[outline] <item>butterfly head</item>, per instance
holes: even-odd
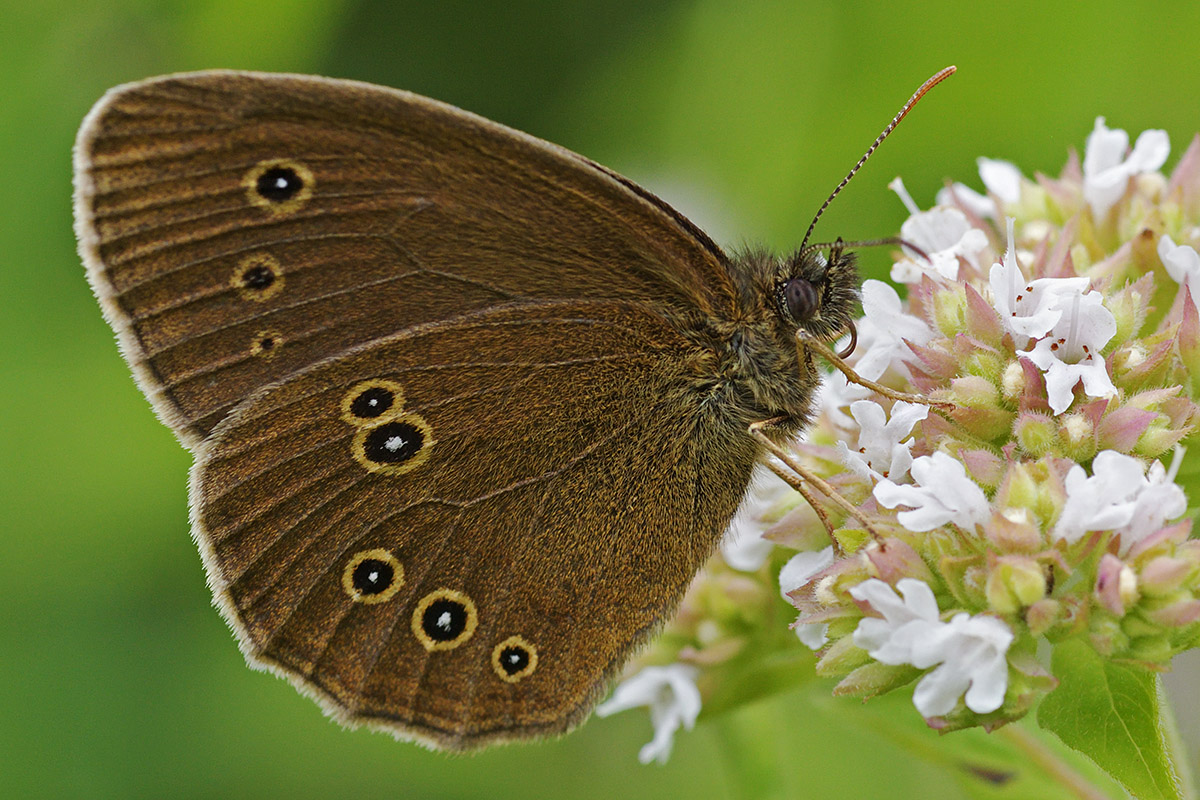
[[[844,250],[841,239],[829,246],[828,255],[823,254],[823,246],[810,246],[799,250],[780,264],[774,291],[774,311],[787,328],[823,340],[833,340],[847,331],[852,324],[853,313],[858,300],[860,283],[854,254]]]

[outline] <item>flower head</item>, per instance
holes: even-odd
[[[856,424],[851,416],[841,410],[856,401],[869,397],[870,391],[860,384],[850,383],[842,372],[836,370],[824,376],[817,390],[817,396],[814,404],[827,419],[832,426],[839,430],[852,430]]]
[[[929,325],[919,318],[903,311],[899,295],[891,286],[876,280],[866,280],[862,288],[863,321],[859,324],[859,355],[854,367],[859,374],[871,380],[879,379],[890,367],[905,373],[903,363],[916,359],[907,343],[924,344],[932,338],[933,332]]]
[[[653,739],[639,751],[639,760],[644,764],[654,761],[665,763],[670,756],[675,732],[681,727],[691,730],[701,709],[701,697],[694,681],[699,671],[690,665],[674,664],[662,667],[646,667],[620,684],[611,697],[596,709],[596,713],[602,717],[640,706],[648,706],[655,731]]]
[[[819,551],[800,552],[793,556],[780,571],[779,578],[780,591],[786,600],[791,592],[796,591],[820,571],[830,566],[834,561],[833,547],[829,546]],[[798,638],[811,649],[818,649],[826,643],[828,625],[818,623],[798,623],[794,627]]]
[[[960,257],[974,265],[978,253],[987,246],[987,238],[984,232],[971,226],[965,215],[955,207],[941,206],[921,212],[906,190],[900,178],[896,178],[889,185],[900,197],[911,214],[901,227],[901,238],[921,248],[929,258],[918,260],[906,258],[894,263],[891,273],[892,280],[902,283],[916,282],[924,275],[951,282],[957,278]]]
[[[1062,314],[1046,336],[1038,341],[1033,348],[1022,355],[1044,372],[1049,403],[1054,414],[1060,414],[1072,404],[1074,387],[1081,382],[1086,396],[1105,399],[1117,394],[1100,351],[1116,333],[1116,321],[1112,313],[1103,305],[1103,295],[1094,291],[1086,294],[1075,293],[1059,296],[1055,305]]]
[[[950,713],[964,693],[967,707],[977,713],[989,713],[999,708],[1003,702],[1008,680],[1008,669],[1005,655],[1015,636],[1001,620],[982,615],[957,614],[947,623],[940,620],[936,598],[927,583],[906,577],[897,583],[903,599],[887,584],[872,578],[849,590],[852,597],[880,614],[882,618],[864,617],[853,633],[854,642],[878,662],[892,665],[909,664],[919,669],[938,668],[922,678],[914,692],[914,703],[924,717],[933,717]]]
[[[977,161],[980,177],[988,193],[1005,205],[1018,203],[1021,197],[1021,187],[1024,179],[1018,167],[1007,161],[979,157]],[[960,205],[976,216],[982,218],[996,218],[1001,214],[993,198],[979,193],[964,184],[956,182],[950,187],[945,187],[937,193],[936,201],[938,205],[945,206]]]
[[[1059,177],[1028,178],[1006,161],[979,160],[986,197],[956,183],[940,194],[937,207],[923,212],[898,182],[895,187],[911,213],[903,234],[931,253],[928,261],[899,256],[895,277],[908,283],[905,300],[886,282],[865,281],[858,351],[849,361],[866,383],[852,383],[836,372],[822,385],[806,435],[786,446],[812,487],[819,513],[778,481],[769,495],[752,495],[738,524],[749,547],[727,545],[691,587],[676,620],[645,663],[682,663],[701,671],[706,692],[754,684],[761,672],[730,675],[774,647],[798,648],[788,658],[809,658],[795,637],[755,631],[778,617],[780,594],[800,612],[792,628],[815,653],[817,675],[839,677],[834,692],[867,698],[906,686],[930,724],[944,731],[974,725],[992,727],[1018,719],[1072,672],[1039,654],[1071,642],[1132,669],[1165,670],[1175,654],[1200,645],[1200,540],[1193,538],[1186,493],[1195,471],[1162,466],[1165,455],[1200,429],[1200,136],[1169,179],[1157,173],[1169,149],[1165,134],[1148,130],[1134,145],[1099,119],[1082,166],[1073,156]],[[691,717],[667,712],[646,758],[656,758],[666,738]],[[660,676],[654,685],[674,698],[688,695]],[[909,404],[914,394],[937,405]]]
[[[1090,531],[1111,531],[1122,534],[1122,551],[1128,551],[1133,544],[1163,527],[1166,521],[1180,516],[1186,509],[1186,498],[1182,490],[1173,482],[1174,469],[1169,474],[1157,460],[1147,471],[1139,459],[1107,449],[1098,454],[1093,461],[1093,474],[1089,477],[1081,465],[1072,466],[1065,479],[1066,501],[1052,532],[1053,538],[1073,543]]]
[[[912,463],[911,472],[917,485],[899,485],[890,480],[882,480],[873,491],[877,501],[886,508],[894,508],[899,505],[909,506],[911,510],[898,512],[898,520],[912,531],[929,531],[951,522],[970,531],[990,518],[990,505],[982,489],[967,476],[963,463],[942,452],[936,452],[931,456],[923,456]]]
[[[1006,653],[1014,638],[1012,631],[1000,620],[990,616],[958,613],[948,623],[940,624],[914,645],[912,665],[921,668],[940,665],[919,682],[914,693],[914,704],[924,717],[940,716],[950,713],[963,693],[967,708],[981,715],[995,711],[1002,705],[1008,683],[1008,667]]]
[[[911,442],[906,442],[917,422],[927,418],[928,406],[904,402],[894,403],[889,420],[880,404],[867,400],[860,400],[851,404],[851,414],[859,426],[857,449],[852,451],[843,440],[838,445],[843,463],[861,476],[878,480],[889,477],[899,480],[907,474],[912,463]]]
[[[1130,178],[1140,173],[1156,171],[1164,164],[1170,151],[1169,138],[1164,130],[1148,130],[1139,135],[1132,152],[1128,152],[1129,136],[1124,130],[1107,128],[1104,117],[1097,117],[1093,131],[1088,137],[1083,165],[1083,194],[1096,218],[1103,218],[1125,192]]]
[[[1169,235],[1165,234],[1159,240],[1157,252],[1167,272],[1177,283],[1188,288],[1194,305],[1200,308],[1200,273],[1200,254],[1191,245],[1177,245]]]
[[[1063,297],[1071,297],[1086,290],[1089,282],[1086,278],[1043,278],[1027,281],[1016,261],[1013,231],[1014,220],[1010,217],[1007,222],[1008,246],[1002,263],[996,263],[990,269],[989,282],[996,310],[1005,329],[1013,336],[1018,348],[1024,348],[1030,339],[1045,336],[1063,318]]]
[[[912,664],[914,648],[940,624],[937,602],[927,583],[906,577],[897,583],[900,594],[886,583],[877,579],[870,579],[850,589],[850,596],[877,612],[881,617],[864,617],[853,633],[855,644],[867,651],[872,658],[886,664]]]

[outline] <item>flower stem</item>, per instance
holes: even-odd
[[[996,733],[1008,739],[1010,743],[1064,787],[1072,796],[1085,800],[1112,800],[1110,798],[1047,748],[1025,729],[1015,723],[1000,728]]]
[[[776,707],[777,703],[767,702],[754,704],[720,716],[714,722],[725,762],[732,796],[749,800],[781,800],[795,796],[795,788],[788,785],[778,743],[763,735],[764,730],[786,729],[768,718]]]
[[[1160,678],[1157,684],[1160,711],[1159,718],[1166,749],[1180,786],[1181,796],[1189,800],[1195,800],[1197,793],[1194,774],[1188,756],[1187,750],[1180,732],[1172,704]]]

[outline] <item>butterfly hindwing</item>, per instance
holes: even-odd
[[[741,446],[717,447],[693,403],[697,351],[654,311],[634,302],[526,302],[420,328],[359,347],[256,394],[219,426],[200,456],[192,485],[197,528],[214,588],[252,660],[280,669],[344,720],[373,723],[447,747],[472,747],[492,740],[559,732],[582,718],[615,670],[671,609],[712,548],[741,495],[754,453]]]

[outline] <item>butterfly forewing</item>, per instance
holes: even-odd
[[[77,144],[77,228],[92,282],[148,397],[185,442],[194,446],[254,390],[362,343],[418,325],[514,301],[574,297],[650,300],[686,310],[707,311],[729,299],[724,258],[711,241],[655,197],[565,150],[424,97],[362,84],[305,77],[213,72],[162,78],[118,88],[100,102],[86,121]]]

